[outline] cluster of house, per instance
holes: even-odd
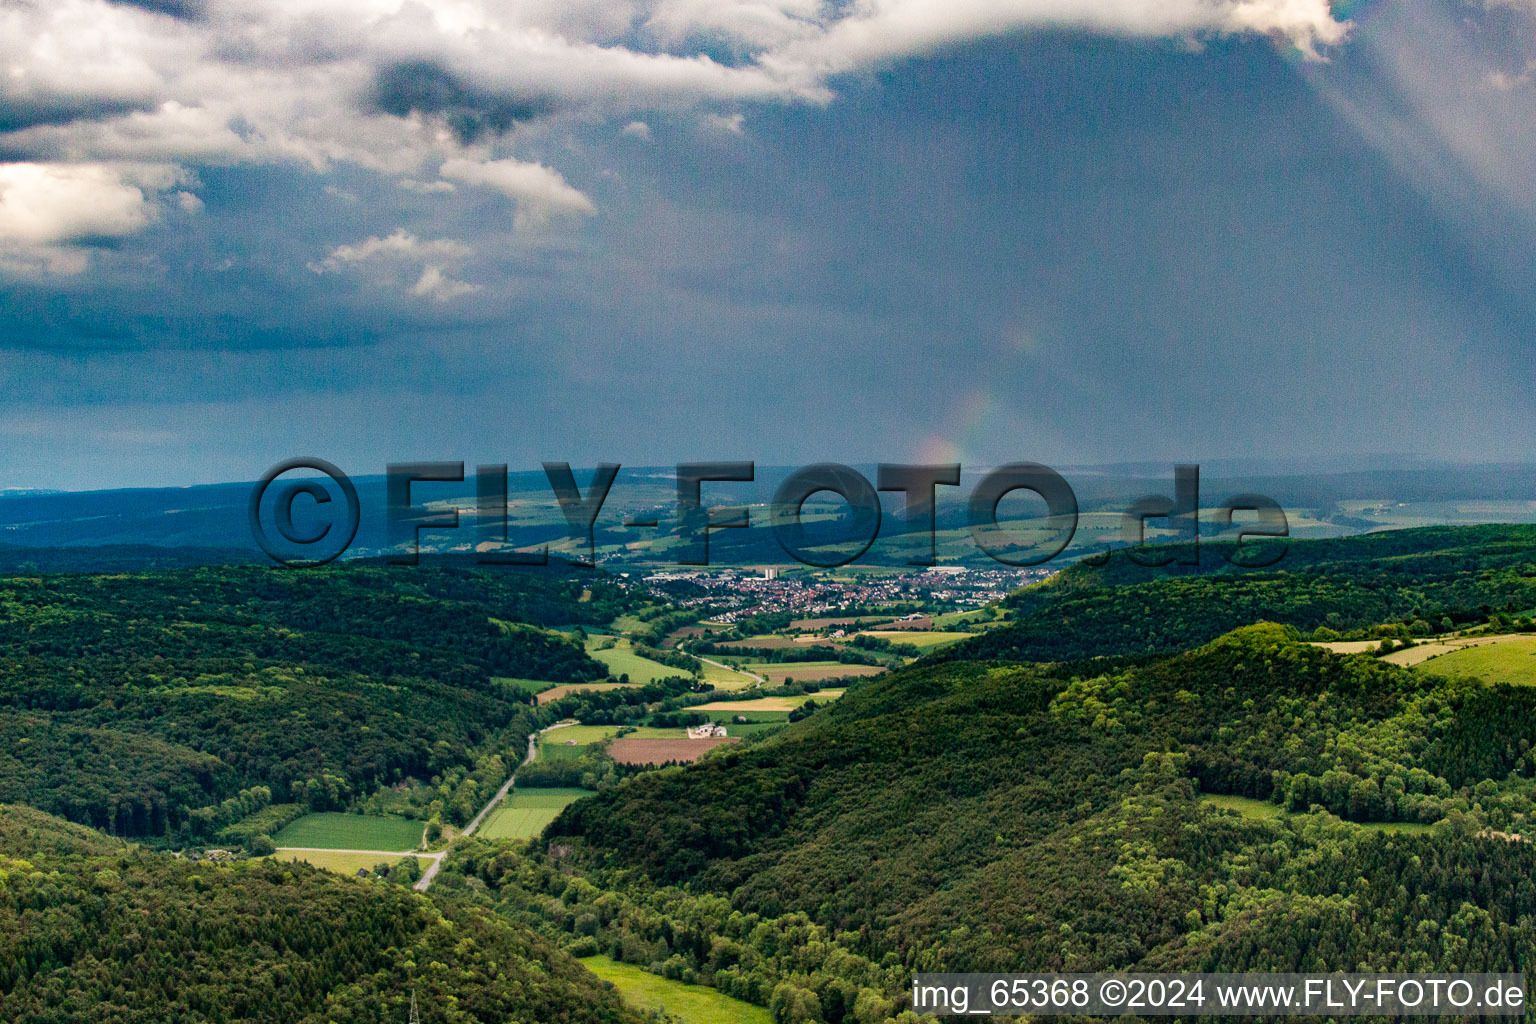
[[[698,726],[686,727],[687,738],[694,739],[724,737],[728,735],[726,726],[721,724],[708,723]]]

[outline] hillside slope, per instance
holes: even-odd
[[[1203,569],[1183,572],[1143,568],[1116,552],[1103,567],[1076,564],[1046,582],[1014,593],[1005,602],[1017,620],[938,654],[944,660],[1052,661],[1119,655],[1145,655],[1187,649],[1245,625],[1268,620],[1308,630],[1324,625],[1341,630],[1415,617],[1460,623],[1482,621],[1493,611],[1527,612],[1536,607],[1536,526],[1500,525],[1392,531],[1340,539],[1291,542],[1282,561],[1265,570],[1242,570],[1221,561],[1215,544],[1202,544]]]
[[[490,681],[501,675],[567,681],[602,678],[607,670],[567,637],[529,625],[606,621],[626,606],[624,595],[611,586],[530,573],[344,568],[300,573],[268,568],[221,567],[127,574],[18,576],[0,579],[0,801],[22,802],[123,835],[155,836],[186,829],[199,809],[217,808],[260,786],[276,801],[301,800],[325,810],[408,776],[424,778],[471,762],[475,748],[502,731],[523,735],[532,727],[525,695],[505,692]]]
[[[426,1020],[468,1024],[523,1020],[573,1024],[639,1024],[640,1019],[573,960],[533,934],[459,901],[431,899],[398,886],[341,878],[300,865],[257,860],[222,866],[189,863],[138,849],[24,807],[0,805],[0,1018],[12,1024],[238,1024],[393,1024],[406,1019],[413,990]]]
[[[1536,740],[1536,698],[1530,690],[1449,682],[1297,643],[1283,626],[1261,625],[1236,632],[1194,651],[1095,678],[1053,676],[1048,668],[924,664],[868,684],[762,746],[643,777],[567,809],[550,829],[598,877],[633,895],[677,885],[703,908],[717,895],[737,914],[803,915],[850,951],[875,961],[960,970],[1088,970],[1160,965],[1269,969],[1417,968],[1504,969],[1536,949],[1536,891],[1525,875],[1536,863],[1531,844],[1479,837],[1485,827],[1516,833],[1536,824],[1529,745]],[[1402,921],[1441,921],[1470,912],[1483,930],[1471,945],[1443,946],[1437,928],[1405,935]],[[1242,817],[1199,800],[1202,791],[1272,800],[1271,820]],[[1299,915],[1339,937],[1320,945],[1289,923]],[[1427,833],[1396,834],[1382,823],[1435,824]]]

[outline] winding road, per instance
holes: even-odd
[[[364,854],[395,858],[411,856],[433,860],[431,865],[413,887],[417,891],[426,892],[440,871],[444,859],[451,848],[451,842],[449,848],[429,853],[414,851],[390,851],[296,847],[277,847],[278,851]],[[469,836],[475,831],[485,818],[513,787],[515,772],[485,804],[460,834],[460,838]],[[556,723],[531,735],[522,764],[532,762],[536,758],[538,738],[546,733],[576,724],[573,719]]]

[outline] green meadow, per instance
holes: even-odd
[[[1201,801],[1210,805],[1235,812],[1247,818],[1258,820],[1274,820],[1290,816],[1289,812],[1270,802],[1250,798],[1218,794],[1201,794]],[[1406,822],[1351,822],[1346,823],[1354,826],[1389,833],[1419,833],[1426,832],[1433,828],[1433,824]]]
[[[588,790],[572,788],[529,789],[514,787],[500,805],[489,814],[476,834],[490,839],[532,839],[540,835],[566,805],[591,794]]]
[[[605,956],[581,957],[581,963],[600,978],[614,984],[626,1003],[643,1012],[664,1012],[684,1024],[772,1024],[773,1019],[767,1009],[734,999],[707,986],[686,984],[649,973],[635,966],[612,960]]]
[[[1437,656],[1414,666],[1420,671],[1450,677],[1478,677],[1489,683],[1508,683],[1518,685],[1536,685],[1536,636],[1518,636],[1496,643],[1470,647]]]
[[[605,665],[613,677],[628,675],[630,681],[636,683],[647,683],[666,678],[690,674],[682,670],[670,667],[635,654],[629,639],[621,637],[590,636],[585,646],[588,654]],[[615,641],[614,646],[604,649],[599,648],[610,640]]]
[[[308,847],[328,849],[355,849],[389,851],[408,851],[419,847],[423,833],[423,822],[392,815],[384,816],[324,812],[308,814],[291,823],[272,838],[278,847]]]

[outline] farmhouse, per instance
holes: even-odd
[[[720,724],[707,723],[699,726],[687,727],[686,731],[689,739],[702,739],[728,736],[727,728]]]

